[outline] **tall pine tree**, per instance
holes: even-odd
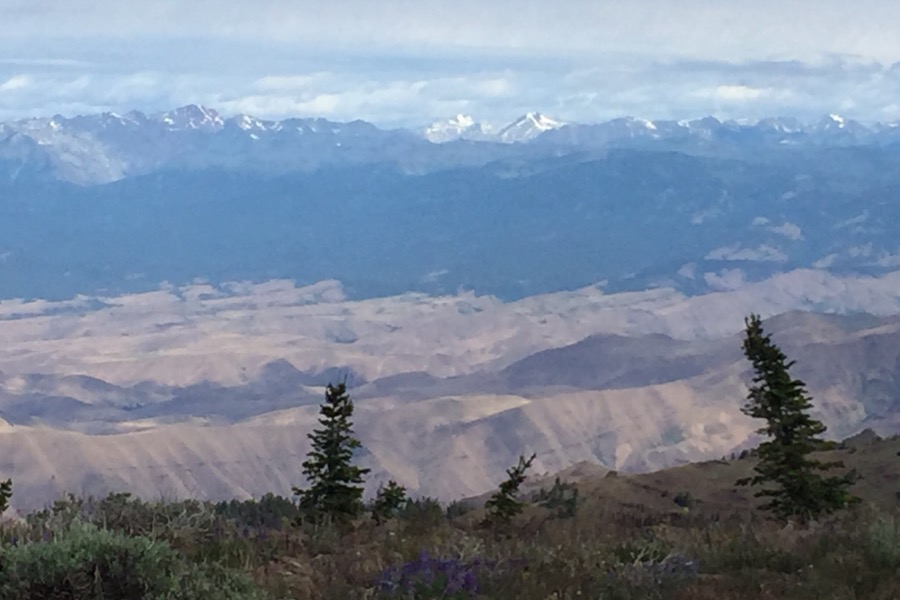
[[[757,431],[768,438],[758,449],[758,461],[754,476],[739,480],[738,485],[764,486],[754,496],[769,499],[762,508],[771,512],[780,519],[797,518],[804,522],[845,507],[856,499],[847,492],[855,479],[853,473],[842,476],[827,476],[822,473],[844,466],[839,462],[822,462],[811,457],[811,453],[823,448],[824,442],[820,437],[826,430],[825,425],[811,416],[812,401],[803,381],[791,377],[788,370],[794,365],[764,331],[759,315],[750,315],[745,321],[744,355],[751,361],[755,374],[742,412],[748,416],[766,420],[766,425]]]
[[[329,384],[326,389],[325,401],[320,408],[320,428],[307,435],[311,441],[311,448],[303,465],[303,471],[308,485],[307,489],[293,488],[294,493],[300,496],[300,507],[312,518],[316,520],[327,518],[340,522],[349,520],[359,515],[363,508],[363,478],[370,470],[352,465],[354,451],[362,446],[354,436],[352,429],[353,404],[346,390],[347,385],[343,382],[334,386]]]

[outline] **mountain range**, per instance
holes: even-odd
[[[26,120],[0,125],[0,297],[53,298],[148,291],[164,283],[293,280],[302,285],[338,278],[356,298],[416,291],[438,295],[465,288],[509,299],[603,283],[609,291],[639,290],[665,285],[690,294],[726,289],[798,268],[826,269],[837,274],[880,274],[900,267],[900,128],[890,125],[866,126],[832,114],[808,126],[789,119],[767,119],[747,125],[708,118],[685,122],[620,119],[596,125],[564,124],[534,112],[495,130],[461,117],[451,122],[445,144],[427,141],[446,129],[383,130],[364,122],[336,123],[321,119],[262,120],[244,115],[224,118],[210,108],[188,106],[153,116],[137,112]]]
[[[8,184],[24,176],[42,174],[50,178],[88,186],[171,169],[198,169],[221,168],[279,173],[312,170],[335,165],[385,164],[411,174],[483,164],[502,159],[545,159],[562,154],[617,148],[640,148],[704,154],[742,151],[748,157],[761,147],[776,149],[803,147],[896,146],[900,141],[900,128],[896,123],[867,125],[832,114],[807,125],[790,118],[768,118],[753,123],[723,122],[711,117],[688,121],[652,121],[626,117],[596,124],[565,123],[533,111],[506,125],[483,124],[464,114],[419,130],[382,129],[363,121],[340,123],[318,118],[293,118],[275,122],[241,114],[225,119],[212,108],[190,105],[150,116],[136,110],[124,114],[106,113],[73,117],[32,118],[0,124],[0,162],[3,166],[1,181]],[[452,144],[447,142],[479,142],[479,146]]]

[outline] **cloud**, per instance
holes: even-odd
[[[900,267],[900,252],[891,254],[886,252],[882,252],[874,263],[878,266],[886,268],[895,268]]]
[[[696,263],[685,263],[676,273],[681,276],[691,280],[695,279],[697,267]]]
[[[16,75],[8,79],[0,85],[0,93],[18,90],[28,87],[31,81],[29,77],[24,75]]]
[[[785,237],[793,241],[799,241],[804,239],[801,228],[797,225],[789,222],[786,222],[779,226],[771,227],[769,230]]]
[[[316,73],[318,74],[294,75],[281,76],[273,75],[263,77],[254,82],[254,87],[262,92],[292,92],[305,91],[311,89],[315,86],[321,84],[323,80],[329,77],[329,73]]]
[[[0,68],[11,67],[26,69],[36,67],[45,68],[68,69],[77,68],[81,69],[88,68],[92,66],[90,62],[61,58],[0,58]]]
[[[853,246],[848,249],[848,254],[853,258],[863,258],[871,256],[873,253],[873,247],[872,243],[868,243],[861,246]]]
[[[720,85],[710,88],[697,89],[693,94],[696,98],[706,100],[713,100],[717,102],[738,103],[756,101],[767,96],[771,96],[776,92],[771,88],[760,88],[743,85],[738,85],[729,84],[725,85]]]
[[[291,64],[276,50],[267,61],[265,51],[251,52],[225,45],[162,65],[152,56],[152,47],[140,47],[118,63],[83,69],[34,66],[28,71],[0,63],[0,119],[71,112],[76,109],[125,111],[135,109],[151,112],[189,103],[207,104],[228,113],[246,112],[264,118],[295,116],[323,116],[340,120],[365,119],[387,126],[419,126],[459,112],[469,113],[483,121],[505,123],[533,109],[567,121],[595,122],[627,115],[658,119],[691,119],[711,114],[719,118],[749,119],[788,115],[811,121],[828,112],[842,112],[849,117],[871,122],[889,117],[900,93],[900,79],[867,64],[859,68],[838,60],[828,68],[821,65],[802,71],[805,75],[785,83],[772,62],[740,65],[742,84],[736,84],[733,63],[672,63],[642,62],[635,58],[593,67],[562,61],[538,61],[510,66],[504,60],[452,61],[387,56],[373,62],[322,59],[315,64]],[[231,68],[219,70],[207,55],[218,54]],[[794,62],[784,65],[789,72],[800,69]]]
[[[838,255],[834,252],[823,257],[812,264],[813,267],[817,269],[827,269],[834,265],[838,258]]]
[[[706,255],[705,259],[710,260],[733,261],[776,262],[785,262],[788,258],[783,252],[778,249],[768,245],[761,245],[754,249],[740,247],[740,243],[732,246],[722,247],[713,250]]]
[[[192,102],[209,104],[226,112],[248,112],[260,117],[323,116],[341,120],[363,118],[384,125],[416,126],[463,111],[489,122],[507,122],[532,109],[564,120],[593,122],[628,115],[657,119],[681,119],[705,116],[746,119],[789,115],[809,120],[832,111],[865,121],[900,120],[900,40],[891,24],[900,19],[900,4],[861,0],[850,7],[836,0],[820,0],[814,19],[801,1],[638,0],[625,4],[608,0],[573,0],[552,8],[535,0],[499,0],[495,2],[419,0],[315,2],[311,0],[260,0],[254,4],[232,0],[159,1],[129,4],[111,0],[82,0],[75,12],[57,0],[7,0],[0,4],[0,22],[11,25],[0,44],[0,85],[13,88],[0,90],[0,119],[78,111],[138,109],[153,112]]]
[[[312,115],[343,120],[360,118],[390,125],[422,124],[435,116],[471,110],[473,101],[480,99],[486,104],[497,102],[514,93],[516,84],[512,79],[490,73],[469,77],[441,77],[418,79],[391,79],[363,78],[353,74],[322,72],[314,74],[287,76],[265,76],[253,82],[248,93],[238,92],[227,98],[220,99],[215,105],[227,113],[245,113],[280,118],[298,115]],[[421,122],[410,121],[410,115],[418,115]]]
[[[572,0],[552,6],[541,0],[457,0],[452,3],[441,0],[344,0],[327,4],[317,0],[261,0],[251,3],[234,0],[158,0],[136,3],[117,0],[79,0],[77,11],[59,0],[6,0],[0,8],[0,22],[15,24],[7,34],[22,38],[71,36],[82,37],[182,37],[301,42],[307,46],[357,47],[372,51],[381,48],[466,48],[564,55],[617,52],[702,57],[740,61],[787,57],[805,59],[837,54],[859,56],[885,62],[900,61],[900,43],[892,25],[900,20],[900,6],[880,0],[818,0],[813,14],[804,0],[678,0],[638,0],[627,3],[610,0]]]
[[[746,282],[743,272],[739,269],[723,269],[718,273],[704,272],[704,280],[711,289],[717,291],[727,291],[741,288]]]
[[[772,93],[772,89],[764,89],[751,87],[743,85],[721,85],[717,87],[712,95],[718,100],[742,102],[756,100]]]

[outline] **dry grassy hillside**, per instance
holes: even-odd
[[[550,473],[585,462],[623,471],[644,471],[726,455],[752,445],[756,424],[738,412],[746,392],[747,375],[738,333],[744,308],[759,293],[771,294],[770,307],[808,302],[846,302],[847,283],[816,273],[803,272],[738,291],[684,300],[663,291],[608,296],[595,289],[524,300],[509,305],[474,295],[435,299],[418,296],[348,303],[333,283],[298,290],[287,284],[247,287],[229,294],[203,287],[111,300],[101,308],[2,303],[0,364],[0,473],[16,480],[15,505],[23,509],[40,505],[65,492],[102,494],[126,489],[148,498],[197,497],[219,499],[288,493],[297,480],[324,382],[349,374],[356,406],[355,427],[366,448],[359,460],[374,471],[369,492],[390,476],[416,493],[449,499],[478,494],[492,488],[520,453],[537,452],[536,469]],[[791,311],[769,321],[767,328],[797,364],[795,373],[806,380],[832,437],[845,437],[867,426],[888,434],[900,426],[900,320],[896,317],[818,315]],[[891,280],[856,280],[874,310],[889,311]]]
[[[694,463],[647,473],[607,473],[564,471],[559,474],[562,480],[576,483],[581,496],[595,508],[612,511],[628,510],[684,513],[672,500],[679,492],[689,492],[694,501],[690,511],[725,515],[747,511],[758,505],[759,501],[753,498],[751,488],[734,486],[734,481],[750,475],[756,462],[754,458],[736,459],[727,456],[725,460],[713,460]],[[853,493],[866,503],[873,504],[888,512],[900,507],[900,436],[877,441],[864,435],[858,440],[849,437],[846,448],[819,454],[820,459],[842,461],[846,467],[842,471],[855,469],[862,477],[853,488]],[[540,477],[531,482],[531,489],[550,486],[552,477]]]

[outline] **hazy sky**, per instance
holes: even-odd
[[[560,0],[555,7],[546,0],[315,0],[0,0],[0,120],[27,116],[137,109],[151,112],[189,103],[207,104],[226,114],[245,112],[261,117],[320,116],[340,120],[361,118],[383,125],[419,125],[464,112],[486,121],[506,122],[531,109],[566,120],[590,122],[626,115],[654,118],[797,116],[808,120],[832,111],[865,121],[900,121],[900,2],[881,0]]]

